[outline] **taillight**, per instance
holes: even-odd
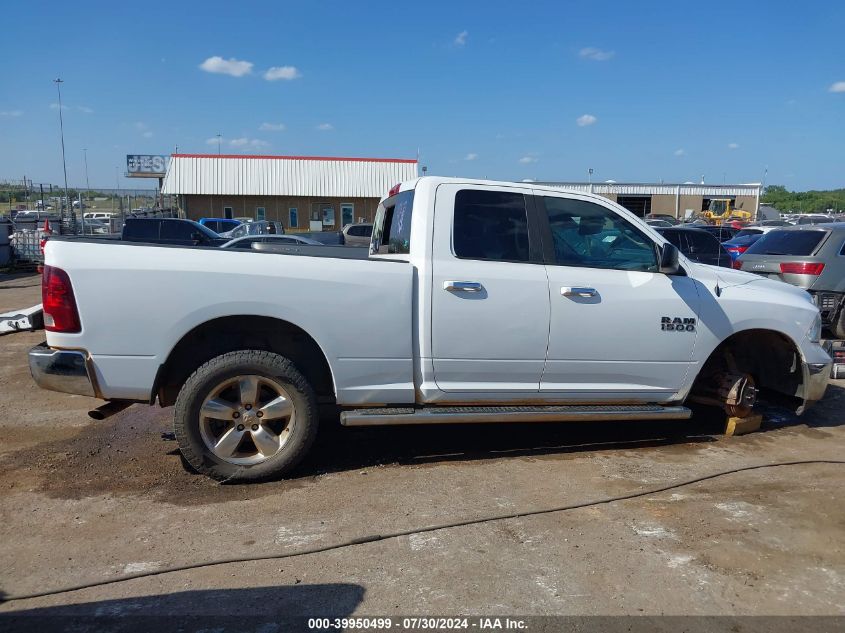
[[[81,326],[71,283],[67,274],[64,270],[51,266],[44,266],[42,278],[42,297],[44,325],[47,331],[66,333],[75,333],[81,331]]]
[[[742,262],[737,259],[732,262],[732,268],[737,270],[741,270],[742,268]]]
[[[391,188],[390,189],[388,193],[388,197],[390,197],[396,194],[400,191],[401,183],[398,183]]]
[[[780,264],[780,269],[782,274],[795,274],[820,275],[824,268],[824,263],[816,262],[786,262]]]

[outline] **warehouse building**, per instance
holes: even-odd
[[[372,222],[380,198],[396,183],[417,177],[417,161],[412,159],[355,158],[342,157],[173,154],[163,182],[162,194],[178,196],[180,209],[187,218],[197,220],[204,217],[233,218],[280,221],[287,230],[338,230],[352,222]]]
[[[566,182],[537,182],[540,184],[563,189],[596,193],[614,201],[640,217],[650,214],[668,214],[682,220],[708,209],[712,200],[730,200],[732,208],[750,212],[756,219],[759,209],[759,201],[762,187],[760,183],[713,185],[688,183],[666,184],[621,183],[611,182],[600,183]]]

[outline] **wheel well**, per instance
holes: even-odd
[[[331,372],[324,354],[313,338],[298,326],[283,320],[267,317],[244,315],[218,318],[199,325],[186,334],[171,351],[166,361],[159,369],[151,396],[151,403],[158,397],[161,407],[174,404],[179,391],[186,380],[196,369],[209,360],[224,353],[244,349],[256,349],[274,352],[287,357],[304,375],[314,389],[319,403],[334,403],[335,397]]]
[[[803,377],[800,353],[795,343],[789,338],[781,333],[770,330],[755,329],[738,332],[724,340],[711,354],[699,373],[693,387],[693,392],[700,388],[725,366],[726,360],[731,358],[740,372],[751,374],[754,378],[757,388],[761,390],[761,398],[786,404],[793,404],[800,395]]]

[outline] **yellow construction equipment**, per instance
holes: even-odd
[[[752,219],[752,213],[732,207],[732,199],[712,199],[709,203],[708,209],[701,214],[709,222],[717,226],[730,221],[735,221],[747,222]]]

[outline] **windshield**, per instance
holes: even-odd
[[[811,255],[826,235],[826,230],[775,230],[766,234],[749,248],[745,253],[750,254],[802,256]]]

